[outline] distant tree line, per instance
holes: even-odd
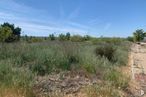
[[[64,34],[62,33],[56,36],[53,34],[51,34],[47,37],[35,37],[29,36],[25,35],[27,36],[22,36],[22,38],[24,41],[31,42],[40,42],[48,40],[51,41],[69,41],[78,42],[87,41],[91,40],[92,37],[88,35],[83,36],[77,35],[72,35],[68,32]]]
[[[88,35],[82,36],[78,35],[74,35],[70,36],[72,35],[68,32],[65,34],[61,33],[61,35],[60,33],[58,37],[54,37],[56,36],[54,34],[50,34],[49,37],[49,39],[53,41],[54,40],[67,41],[81,42],[82,41],[89,41],[91,38],[92,37]]]
[[[88,41],[92,40],[91,41],[96,43],[97,41],[106,40],[110,43],[111,41],[117,43],[117,41],[120,41],[124,39],[114,38],[107,38],[105,37],[95,38],[88,35],[83,36],[79,35],[71,35],[70,32],[68,32],[65,34],[62,33],[56,36],[55,34],[50,34],[49,36],[45,37],[38,37],[30,36],[24,35],[26,36],[20,36],[21,34],[21,29],[20,27],[16,27],[14,24],[6,23],[8,22],[1,24],[0,27],[0,42],[12,42],[19,41],[21,39],[23,41],[30,42],[28,43],[35,42],[41,42],[47,40],[54,41],[58,40],[56,41],[68,41],[79,42]],[[142,29],[137,29],[134,33],[133,31],[133,36],[128,37],[127,40],[134,42],[139,42],[143,40],[146,36],[146,32]]]
[[[2,23],[4,24],[0,25],[0,42],[10,42],[19,41],[20,40],[21,28],[17,27],[16,28],[14,24],[6,23]]]

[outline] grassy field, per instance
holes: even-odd
[[[105,83],[96,85],[92,86],[88,86],[85,90],[88,96],[89,97],[119,97],[120,95],[119,91],[124,91],[128,86],[128,78],[125,76],[119,71],[116,69],[122,66],[127,65],[128,59],[128,53],[130,45],[130,43],[125,40],[115,40],[117,41],[110,39],[103,40],[97,39],[99,40],[96,40],[85,42],[58,41],[47,41],[32,43],[23,42],[11,43],[7,43],[0,44],[0,97],[36,97],[34,91],[33,93],[33,88],[35,80],[35,77],[40,76],[46,76],[52,73],[58,73],[62,71],[78,71],[82,70],[86,72],[87,74],[91,75],[100,76],[99,79]]]

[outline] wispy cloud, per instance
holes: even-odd
[[[76,34],[80,33],[80,34],[84,35],[86,31],[87,30],[77,23],[71,23],[67,21],[66,22],[62,24],[56,20],[55,19],[51,21],[48,18],[41,20],[36,17],[34,18],[35,13],[37,16],[38,12],[40,15],[40,13],[45,15],[45,11],[31,8],[31,7],[24,5],[18,4],[20,3],[15,2],[12,0],[1,0],[0,3],[0,21],[1,23],[6,22],[10,22],[16,24],[18,26],[22,27],[24,34],[30,35],[45,36],[51,33],[55,32],[62,33],[71,32],[72,34]],[[76,9],[70,14],[68,18],[70,19],[76,17],[78,13],[79,9]],[[63,7],[60,11],[60,13],[63,17],[64,14]],[[32,16],[33,15],[29,13],[33,13],[34,15]],[[47,21],[46,21],[47,19],[49,20]],[[76,24],[76,28],[75,26]],[[10,3],[7,3],[8,2]]]
[[[15,14],[20,16],[23,15],[30,15],[38,13],[36,12],[45,13],[45,11],[43,10],[38,9],[34,9],[28,6],[21,4],[18,3],[12,0],[0,0],[0,11],[6,11],[4,12]],[[31,13],[32,12],[34,13]]]
[[[75,8],[70,14],[69,13],[68,20],[70,20],[79,16],[80,8],[81,7],[79,7]]]
[[[49,33],[51,33],[58,32],[55,34],[70,32],[72,32],[72,34],[78,34],[79,33],[83,35],[85,34],[85,31],[83,30],[73,28],[69,28],[68,26],[68,28],[54,27],[46,25],[42,25],[30,23],[19,23],[19,25],[20,25],[24,28],[28,28],[24,31],[32,32],[27,34],[30,35],[31,35],[31,34],[39,36],[46,36],[47,34],[47,37]],[[40,31],[42,32],[39,32]]]
[[[0,23],[7,22],[13,23],[17,26],[20,26],[22,29],[24,33],[23,32],[23,36],[24,34],[36,36],[47,36],[51,33],[57,32],[56,33],[56,34],[69,32],[72,34],[77,34],[84,35],[88,34],[93,35],[95,31],[97,34],[99,24],[102,23],[102,29],[106,31],[111,27],[111,23],[104,23],[103,25],[103,21],[98,18],[91,19],[85,20],[86,24],[81,22],[77,22],[76,17],[77,19],[80,15],[81,8],[79,7],[75,7],[73,11],[72,9],[68,14],[61,4],[59,8],[58,14],[60,14],[60,18],[51,17],[47,12],[46,10],[35,9],[29,6],[15,2],[14,0],[0,0]]]
[[[77,27],[68,26],[68,27],[64,25],[65,26],[61,25],[53,24],[49,23],[51,24],[40,23],[39,21],[28,21],[27,19],[21,18],[11,15],[7,14],[3,14],[3,17],[0,17],[0,22],[2,23],[8,21],[9,21],[16,24],[16,26],[18,26],[22,27],[24,32],[23,34],[31,35],[40,36],[47,36],[51,33],[55,32],[62,33],[71,32],[71,34],[78,34],[85,35],[85,31],[86,32],[84,29],[80,29]],[[1,12],[0,15],[2,14]],[[39,23],[34,23],[37,22]]]
[[[105,27],[104,25],[104,29],[105,31],[109,30],[112,25],[111,23],[106,23]]]
[[[88,21],[90,22],[87,22],[91,25],[96,25],[102,22],[99,18],[95,18]]]

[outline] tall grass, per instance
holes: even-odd
[[[123,89],[127,87],[127,79],[124,79],[124,75],[121,79],[119,76],[122,76],[120,72],[117,72],[114,68],[117,66],[127,65],[128,54],[128,50],[129,44],[124,41],[123,42],[125,43],[120,42],[118,43],[114,40],[113,44],[110,40],[110,43],[105,41],[101,42],[94,43],[90,42],[70,42],[66,41],[64,42],[54,41],[50,42],[28,43],[23,42],[8,44],[1,44],[0,47],[0,89],[12,92],[13,93],[14,91],[17,93],[19,89],[26,91],[25,93],[20,92],[26,96],[23,97],[29,97],[29,96],[25,94],[29,94],[33,97],[33,93],[32,89],[34,77],[40,75],[40,76],[44,76],[53,72],[57,72],[58,73],[61,71],[75,70],[79,70],[83,69],[89,73],[100,76],[101,80],[107,81],[107,82],[111,83],[114,88],[120,87]],[[102,92],[106,91],[104,88],[101,90],[97,90]],[[107,91],[108,93],[113,92],[111,91]],[[4,95],[1,91],[0,94]],[[15,89],[11,91],[9,89]],[[109,45],[105,45],[105,43],[107,44]]]
[[[115,88],[110,85],[106,84],[102,85],[97,85],[86,87],[86,89],[85,90],[88,96],[89,97],[121,97],[119,91],[115,89]]]

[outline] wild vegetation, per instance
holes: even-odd
[[[144,37],[146,37],[146,32],[142,29],[137,29],[134,33],[133,31],[133,36],[131,38],[130,36],[126,39],[132,42],[139,42],[143,41]]]
[[[48,37],[43,38],[31,37],[26,36],[21,38],[21,41],[17,42],[9,43],[4,43],[10,36],[5,35],[1,44],[0,45],[0,97],[36,97],[36,93],[34,93],[34,85],[36,77],[49,75],[53,73],[57,74],[63,71],[67,72],[68,71],[72,71],[76,72],[80,71],[84,71],[89,77],[93,75],[99,77],[97,78],[103,82],[101,84],[91,85],[87,86],[85,90],[84,90],[88,97],[120,97],[120,91],[125,91],[128,86],[128,78],[119,71],[117,70],[122,66],[127,65],[128,59],[128,54],[130,43],[126,39],[118,38],[94,38],[87,35],[83,37],[78,35],[72,36],[68,33],[65,35],[60,33],[59,38],[52,34]],[[6,27],[4,33],[10,32],[12,33],[11,29]],[[0,31],[1,34],[4,31]]]
[[[0,42],[11,42],[18,41],[20,39],[21,29],[22,28],[16,27],[13,25],[15,24],[5,23],[1,25],[0,26]]]

